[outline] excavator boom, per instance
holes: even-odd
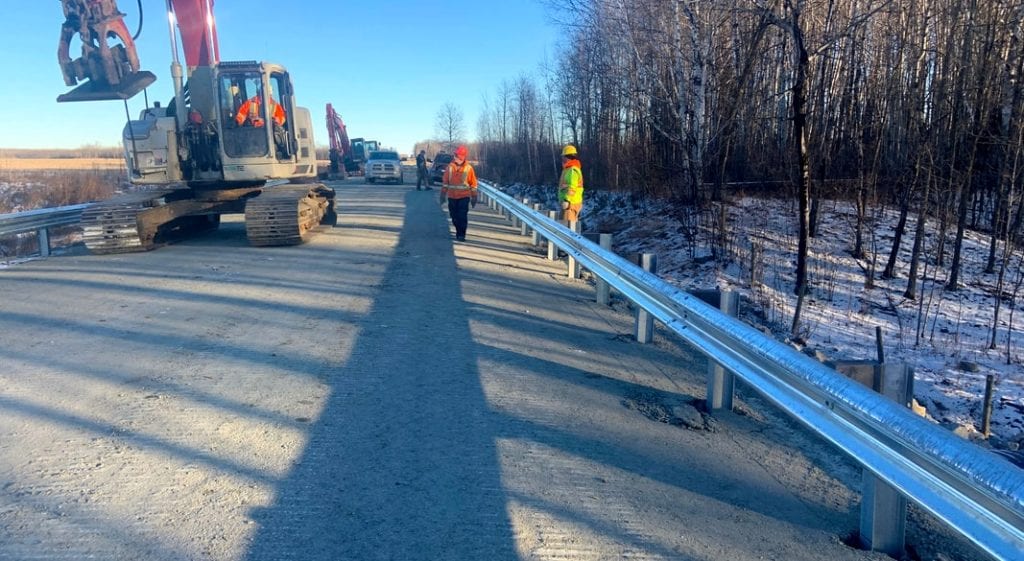
[[[212,13],[214,0],[168,0],[168,5],[172,9],[181,37],[183,50],[186,64],[190,69],[200,66],[213,66],[219,62],[219,48],[217,36],[216,23]]]
[[[347,129],[342,119],[334,109],[331,103],[326,104],[327,127],[330,143],[329,157],[330,163],[329,178],[345,178],[348,166],[345,164],[351,160],[351,146],[347,133]]]

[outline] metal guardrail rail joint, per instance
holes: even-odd
[[[753,389],[860,463],[863,467],[951,527],[998,560],[1009,561],[1024,560],[1024,471],[1002,458],[964,440],[806,356],[738,320],[725,315],[696,298],[522,204],[489,183],[480,182],[483,193],[600,278],[659,320],[665,327],[707,354],[713,361],[737,375]]]

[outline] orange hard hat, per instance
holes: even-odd
[[[457,157],[465,159],[468,155],[468,149],[463,145],[461,146],[460,146],[455,150],[455,154]]]

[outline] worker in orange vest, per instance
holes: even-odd
[[[261,104],[261,99],[259,95],[255,95],[243,103],[240,107],[235,117],[236,123],[240,126],[247,123],[256,127],[264,127],[264,121],[262,117]],[[283,126],[285,121],[285,113],[282,107],[271,97],[269,98],[270,108],[270,114],[274,122],[278,126]]]
[[[467,161],[468,149],[464,146],[460,146],[456,149],[454,157],[444,172],[440,197],[441,205],[447,201],[451,219],[456,231],[456,240],[465,241],[468,224],[468,214],[470,206],[475,207],[478,199],[477,188],[478,184],[474,169]]]

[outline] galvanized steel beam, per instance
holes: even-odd
[[[740,377],[756,391],[830,442],[887,483],[997,559],[1007,561],[1024,560],[1024,471],[838,374],[827,367],[743,323],[722,314],[695,297],[561,226],[555,221],[518,204],[514,199],[483,181],[480,188],[534,230],[659,320],[665,327],[710,356],[718,363]]]

